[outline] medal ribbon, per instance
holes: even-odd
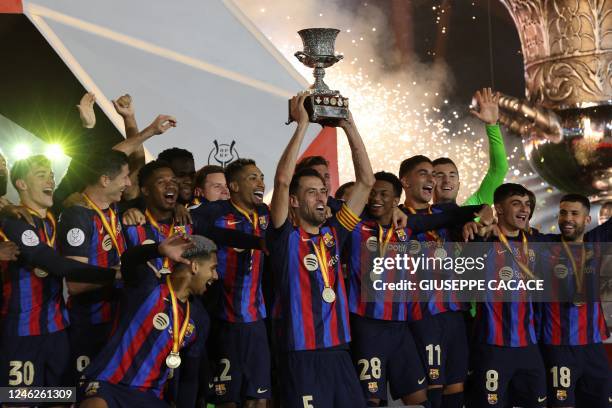
[[[54,217],[50,211],[47,211],[45,219],[51,224],[53,231],[50,238],[47,229],[46,223],[43,221],[43,230],[46,240],[47,245],[53,248],[55,243],[56,235],[56,221]],[[32,215],[40,218],[39,213],[27,206],[22,203],[20,204],[26,208],[28,212]]]
[[[500,230],[499,232],[499,238],[500,240],[510,253],[517,263],[522,271],[530,278],[534,280],[535,276],[531,271],[528,266],[519,260],[514,254],[507,238]],[[528,252],[529,250],[527,237],[523,231],[520,232],[522,239],[523,250],[523,254],[528,260]]]
[[[103,212],[87,195],[88,194],[83,194],[83,196],[88,205],[95,211],[100,218],[102,223],[105,230],[109,235],[115,248],[116,248],[118,255],[120,256],[122,252],[121,251],[117,239],[116,230],[117,232],[117,217],[113,209],[109,206],[110,220],[110,226]]]
[[[166,282],[170,292],[172,306],[173,320],[173,333],[172,331],[173,338],[172,353],[178,353],[181,345],[184,339],[189,321],[190,315],[190,304],[188,300],[187,302],[185,316],[183,323],[179,332],[179,322],[178,303],[170,278],[170,276],[166,276]]]
[[[4,232],[0,229],[0,240],[3,241],[9,241],[8,237],[6,236]]]
[[[230,200],[231,204],[235,207],[237,211],[247,218],[248,222],[252,224],[253,228],[253,235],[257,234],[258,220],[258,215],[257,211],[253,211],[252,214],[253,218],[251,220],[251,214],[245,209],[241,207],[234,202]],[[254,249],[251,249],[250,253],[251,259],[250,268],[252,270],[254,253]]]
[[[161,242],[163,239],[170,238],[174,233],[174,221],[170,227],[168,236],[165,236],[162,229],[153,217],[148,208],[145,211],[145,216],[153,228],[157,231]],[[169,258],[164,257],[162,265],[163,268],[169,268]]]
[[[322,236],[319,236],[319,249],[316,244],[313,240],[309,240],[312,244],[315,254],[317,258],[323,279],[325,288],[331,288],[329,277],[329,274],[327,260],[327,252],[325,244]]]
[[[381,257],[385,257],[384,256],[386,252],[386,249],[390,241],[393,234],[393,228],[389,228],[387,232],[386,236],[383,241],[384,229],[379,223],[378,225],[378,236],[379,252]]]
[[[561,240],[563,245],[563,247],[567,254],[570,259],[571,264],[573,269],[573,271],[576,277],[576,286],[578,293],[582,293],[582,282],[583,274],[586,263],[586,252],[584,244],[581,245],[581,266],[580,270],[577,269],[576,262],[572,252],[569,247],[566,241],[562,238]]]
[[[434,229],[426,232],[429,236],[430,236],[438,243],[443,243],[443,241]],[[404,207],[412,214],[417,214],[417,212],[414,208],[410,207]],[[430,215],[432,214],[431,206],[429,204],[427,210]]]

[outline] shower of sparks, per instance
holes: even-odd
[[[401,161],[413,155],[422,154],[430,158],[449,157],[457,164],[461,177],[461,187],[458,200],[462,201],[477,189],[487,170],[489,162],[488,143],[484,126],[469,115],[468,101],[456,101],[452,104],[440,91],[432,86],[421,84],[416,74],[391,82],[382,83],[372,78],[380,78],[381,66],[374,53],[368,53],[375,48],[375,40],[380,31],[373,24],[358,26],[344,25],[346,19],[331,17],[333,24],[328,21],[333,13],[307,10],[313,15],[309,18],[283,10],[282,18],[275,18],[268,12],[278,4],[271,0],[260,0],[261,5],[257,6],[245,0],[238,0],[243,10],[291,63],[309,82],[313,82],[312,70],[299,63],[293,54],[302,48],[302,42],[296,32],[306,26],[332,26],[342,29],[335,48],[346,57],[341,62],[326,70],[325,82],[333,89],[341,90],[342,95],[349,98],[351,111],[368,150],[374,171],[385,170],[397,174]],[[537,178],[530,170],[519,141],[506,135],[505,138],[510,167],[506,180],[516,182],[535,182]],[[338,158],[340,183],[354,179],[350,150],[342,131],[338,131]],[[447,12],[441,1],[432,7],[434,24],[439,24],[441,14]],[[449,28],[440,26],[441,33],[446,33]],[[546,192],[550,194],[556,193],[550,187]],[[362,3],[362,7],[368,7],[368,3]],[[313,6],[318,1],[312,0]],[[304,14],[303,8],[299,13]]]

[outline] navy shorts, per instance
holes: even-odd
[[[389,383],[392,399],[399,399],[427,387],[426,377],[411,333],[406,322],[388,321],[371,319],[352,314],[350,323],[352,336],[351,352],[363,393],[367,399],[387,400],[387,383]]]
[[[213,381],[215,395],[214,399],[217,404],[233,402],[240,403],[247,399],[271,399],[271,367],[269,347],[265,322],[261,320],[256,322],[246,323],[235,323],[221,322],[217,333],[216,362],[217,364]]]
[[[541,350],[546,368],[548,388],[549,407],[577,406],[577,395],[589,400],[588,407],[608,407],[612,405],[611,380],[610,369],[604,345],[600,344],[573,346],[562,346],[542,345]]]
[[[82,376],[85,369],[93,360],[107,343],[110,337],[110,333],[112,328],[112,322],[93,325],[71,325],[68,330],[70,340],[71,356],[71,363],[72,381],[76,384]]]
[[[467,373],[469,349],[463,312],[445,312],[431,316],[427,316],[420,320],[409,323],[419,355],[430,385],[448,385],[465,382]]]
[[[366,407],[366,401],[363,395],[354,366],[347,348],[332,348],[330,349],[286,352],[280,358],[281,404],[282,408],[355,408]]]
[[[120,384],[114,384],[104,381],[86,380],[77,388],[77,401],[80,403],[89,398],[99,398],[104,400],[109,408],[168,408],[170,405],[156,397],[153,393],[140,391],[136,389]]]
[[[469,382],[470,389],[465,406],[482,408],[507,407],[509,402],[520,399],[522,408],[545,408],[547,403],[546,388],[546,375],[543,361],[537,345],[530,345],[526,347],[503,347],[484,344],[476,344],[472,351],[473,356]],[[513,392],[520,392],[520,396],[513,395]],[[520,387],[510,387],[511,383]]]
[[[9,386],[13,387],[22,386],[40,387],[44,386],[49,387],[66,386],[70,384],[67,380],[67,375],[70,365],[70,353],[68,337],[66,329],[49,334],[34,336],[11,336],[4,333],[0,341],[0,386],[5,387]]]

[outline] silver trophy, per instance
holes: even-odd
[[[303,43],[304,50],[295,53],[296,58],[306,66],[314,68],[313,73],[316,82],[310,87],[310,94],[305,101],[305,106],[309,114],[310,122],[335,126],[340,119],[348,119],[349,112],[348,108],[349,100],[341,95],[339,91],[330,89],[323,80],[325,73],[325,68],[330,67],[342,59],[343,55],[336,55],[334,49],[336,37],[341,30],[329,28],[310,28],[298,31]]]

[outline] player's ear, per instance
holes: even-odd
[[[393,207],[398,207],[398,206],[400,202],[400,197],[395,197],[393,200]]]
[[[408,178],[405,174],[405,176],[401,177],[400,181],[402,185],[402,186],[405,190],[409,188],[410,186],[409,181],[408,183]]]
[[[495,203],[494,205],[495,213],[498,215],[502,215],[503,213],[503,209],[500,203]]]
[[[292,194],[289,197],[289,201],[290,207],[294,208],[298,208],[299,206],[299,201],[296,195]]]
[[[231,193],[232,192],[237,193],[239,191],[239,187],[237,182],[235,181],[231,181],[228,186]]]
[[[26,191],[27,189],[27,183],[22,179],[17,179],[15,182],[16,189],[19,191]]]
[[[149,195],[149,191],[147,187],[145,186],[144,186],[140,188],[140,193],[141,191],[142,196],[147,196]]]
[[[100,184],[104,187],[106,187],[110,184],[111,180],[107,175],[101,175],[99,179]]]
[[[587,215],[585,219],[585,225],[589,225],[591,223],[592,219],[590,215]]]
[[[193,260],[190,263],[190,270],[192,275],[196,275],[199,269],[199,265],[197,261]]]

